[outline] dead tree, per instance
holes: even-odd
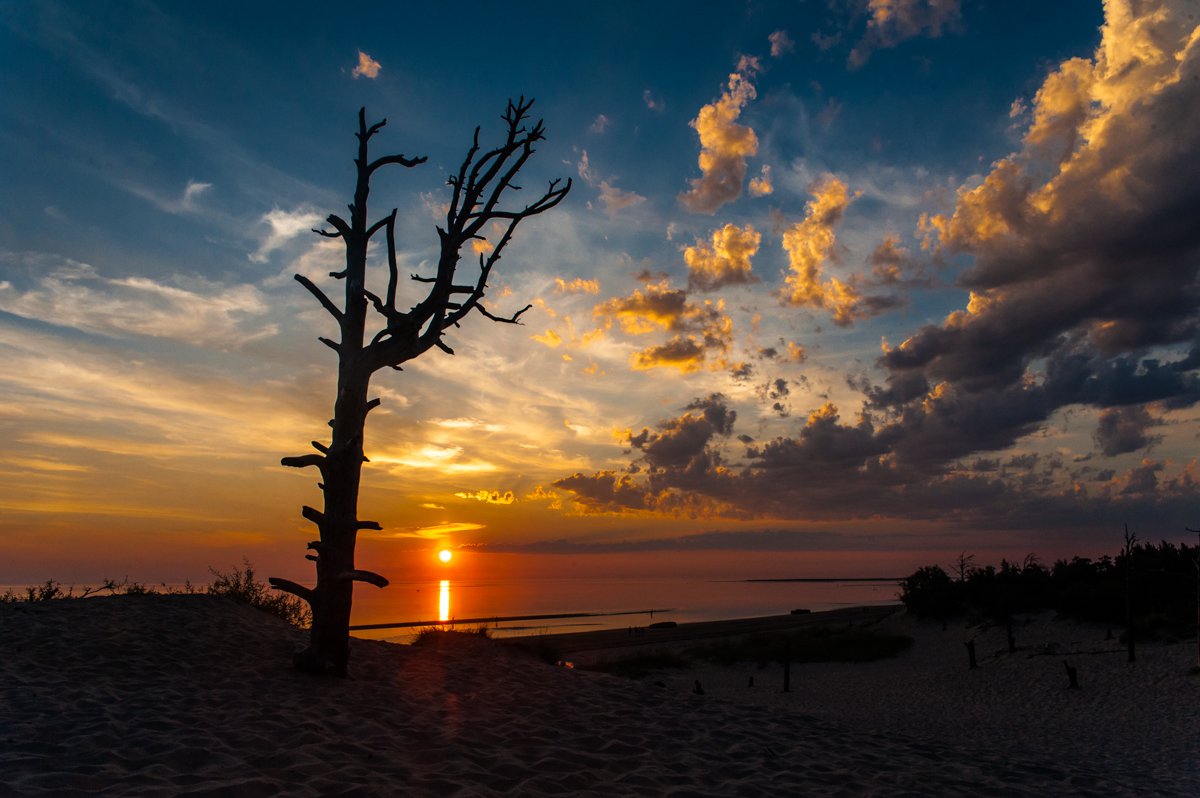
[[[554,208],[570,192],[571,181],[552,180],[543,195],[522,207],[506,207],[502,202],[521,187],[513,182],[544,137],[543,121],[530,124],[529,111],[534,101],[522,98],[506,105],[504,143],[482,152],[479,127],[460,167],[447,181],[451,195],[444,228],[439,226],[440,254],[433,276],[411,275],[412,280],[429,287],[423,299],[404,311],[396,300],[401,281],[396,252],[396,210],[372,222],[367,207],[371,179],[383,166],[413,167],[426,161],[425,157],[407,158],[400,154],[369,158],[368,145],[387,119],[368,126],[364,108],[358,114],[356,183],[349,221],[333,214],[326,218],[331,230],[313,230],[323,237],[341,239],[345,247],[345,269],[329,275],[344,284],[344,301],[340,306],[303,274],[294,277],[338,323],[340,340],[318,339],[338,355],[338,383],[329,443],[312,442],[315,453],[282,458],[283,466],[318,469],[324,508],[303,507],[302,516],[317,526],[320,538],[309,543],[307,559],[315,561],[316,585],[310,588],[285,579],[270,578],[272,587],[298,596],[310,604],[313,616],[309,646],[295,656],[295,666],[304,671],[346,673],[354,581],[384,587],[389,581],[377,574],[355,568],[354,553],[358,530],[382,528],[376,521],[359,520],[357,503],[364,455],[364,429],[368,413],[380,404],[379,398],[367,398],[371,376],[384,367],[395,369],[435,347],[450,355],[455,353],[442,338],[474,311],[494,322],[517,324],[530,305],[508,316],[494,314],[483,304],[489,278],[520,222]],[[368,246],[379,233],[385,237],[388,274],[385,290],[377,293],[368,287],[366,269]],[[457,276],[463,247],[498,232],[468,277]]]
[[[1135,639],[1135,629],[1133,609],[1132,580],[1133,567],[1134,545],[1136,541],[1136,536],[1130,533],[1126,523],[1124,533],[1124,539],[1125,543],[1123,551],[1125,562],[1126,629],[1127,647],[1127,661],[1131,663],[1136,662]]]

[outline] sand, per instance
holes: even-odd
[[[981,668],[967,673],[959,640],[944,639],[940,627],[913,626],[918,645],[900,658],[867,665],[807,666],[792,673],[799,690],[781,698],[767,671],[757,671],[759,687],[749,691],[739,668],[665,674],[637,681],[548,665],[481,637],[457,636],[439,647],[398,646],[376,641],[353,641],[350,679],[318,678],[292,671],[288,659],[305,635],[268,616],[224,599],[196,595],[94,598],[0,607],[0,796],[144,795],[682,795],[1087,795],[1200,793],[1196,712],[1200,681],[1186,672],[1195,644],[1142,648],[1135,670],[1113,666],[1124,678],[1113,684],[1095,656],[1080,663],[1081,690],[1068,692],[1058,657],[995,655],[990,637],[980,642]],[[1130,751],[1151,752],[1133,768],[1109,756],[1107,725],[1124,716]],[[954,718],[954,729],[1000,715],[1008,719],[993,732],[937,734],[933,727]],[[1052,714],[1071,720],[1038,734],[1013,733]],[[988,702],[1027,708],[1015,715],[966,708]],[[691,694],[693,679],[705,678],[706,696]]]

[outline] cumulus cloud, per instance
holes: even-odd
[[[648,369],[661,367],[674,368],[686,373],[705,368],[721,368],[725,366],[724,356],[731,348],[733,331],[732,320],[725,311],[725,301],[693,303],[685,290],[671,288],[665,280],[656,284],[649,284],[625,297],[615,297],[594,307],[593,314],[606,330],[618,325],[626,334],[637,336],[663,331],[675,334],[666,343],[652,346],[635,353],[631,364],[637,369]]]
[[[748,224],[743,227],[731,223],[711,232],[711,243],[699,239],[695,245],[684,248],[684,260],[689,270],[689,290],[712,291],[730,285],[742,285],[758,282],[759,278],[752,273],[751,259],[759,249],[761,234]]]
[[[358,50],[358,62],[352,72],[352,76],[356,79],[360,77],[365,77],[369,79],[376,79],[381,71],[381,64],[363,51]]]
[[[852,196],[843,182],[832,176],[827,176],[813,189],[813,197],[806,205],[805,218],[786,229],[783,234],[782,245],[788,257],[789,268],[781,294],[782,301],[792,305],[829,310],[835,323],[841,326],[849,325],[856,319],[869,316],[898,304],[898,300],[890,297],[865,297],[856,285],[857,279],[846,281],[833,277],[823,280],[825,263],[836,260],[836,229],[847,207],[857,194]]]
[[[754,130],[737,122],[742,110],[757,95],[752,80],[758,63],[743,57],[739,64],[740,70],[730,75],[726,89],[719,99],[702,107],[694,120],[690,124],[696,130],[700,140],[701,150],[698,160],[701,177],[691,180],[691,189],[679,195],[679,200],[690,212],[711,214],[724,205],[737,199],[741,194],[747,171],[747,159],[757,154],[758,140]]]
[[[763,165],[760,174],[750,180],[749,187],[749,192],[752,197],[759,197],[773,194],[774,188],[771,175],[771,169],[769,165]]]
[[[872,52],[879,49],[893,48],[903,41],[922,35],[936,38],[959,22],[961,17],[960,0],[867,0],[866,9],[868,16],[866,33],[850,53],[848,63],[853,68],[859,68],[866,64]]]

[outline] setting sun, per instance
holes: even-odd
[[[444,550],[439,551],[437,556],[440,561],[444,563],[449,563],[452,559],[453,555],[451,551],[447,549],[442,549]]]

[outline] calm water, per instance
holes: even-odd
[[[595,578],[587,579],[524,578],[507,580],[396,582],[383,591],[356,590],[353,624],[424,621],[435,623],[477,618],[574,613],[613,613],[594,617],[486,624],[501,636],[625,627],[659,621],[688,622],[785,614],[798,607],[818,611],[848,606],[896,603],[897,583],[892,580],[816,582],[779,582],[727,581],[678,578],[650,579]],[[413,634],[410,629],[355,631],[357,636],[385,639],[409,640]],[[654,610],[654,614],[620,615],[614,614]]]

